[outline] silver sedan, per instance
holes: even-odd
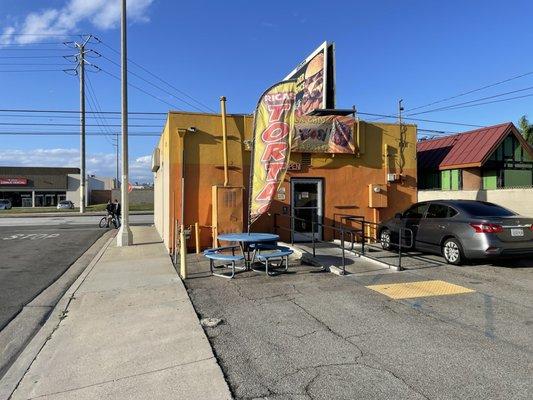
[[[395,217],[380,224],[378,231],[378,237],[384,250],[398,247],[401,226],[402,248],[415,249],[429,253],[442,254],[447,262],[451,264],[459,265],[468,259],[480,259],[510,257],[521,257],[533,255],[533,218],[521,216],[507,209],[495,204],[487,202],[470,200],[441,200],[416,203],[404,212],[396,214]]]

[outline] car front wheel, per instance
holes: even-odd
[[[460,244],[456,238],[450,238],[445,241],[443,245],[442,252],[445,259],[449,264],[456,265],[460,265],[464,262],[464,257],[462,249]]]
[[[385,250],[390,250],[391,248],[391,233],[389,229],[383,229],[380,234],[380,239],[381,247]]]

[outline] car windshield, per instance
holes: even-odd
[[[462,209],[466,212],[472,216],[479,217],[492,217],[490,216],[498,217],[513,216],[517,214],[507,209],[492,203],[484,202],[473,202],[471,203],[464,203],[460,204],[461,209]]]
[[[62,201],[58,204],[60,204],[64,205],[69,204],[69,201]]]
[[[0,200],[0,204],[7,204],[10,202],[7,200]]]

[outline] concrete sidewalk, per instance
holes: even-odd
[[[35,354],[23,354],[36,347],[30,344],[20,358],[32,360],[11,399],[172,399],[232,399],[229,390],[182,282],[174,270],[160,238],[153,227],[132,227],[136,245],[118,249],[113,238],[100,254],[99,259],[82,274],[58,305],[53,314],[61,316],[54,321],[53,316],[47,323],[53,324],[50,336]],[[8,373],[12,377],[23,364],[15,364]]]

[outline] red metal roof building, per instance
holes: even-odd
[[[435,139],[418,141],[417,146],[419,188],[424,189],[459,190],[494,189],[500,187],[516,186],[521,187],[533,187],[533,151],[513,124],[509,122]]]

